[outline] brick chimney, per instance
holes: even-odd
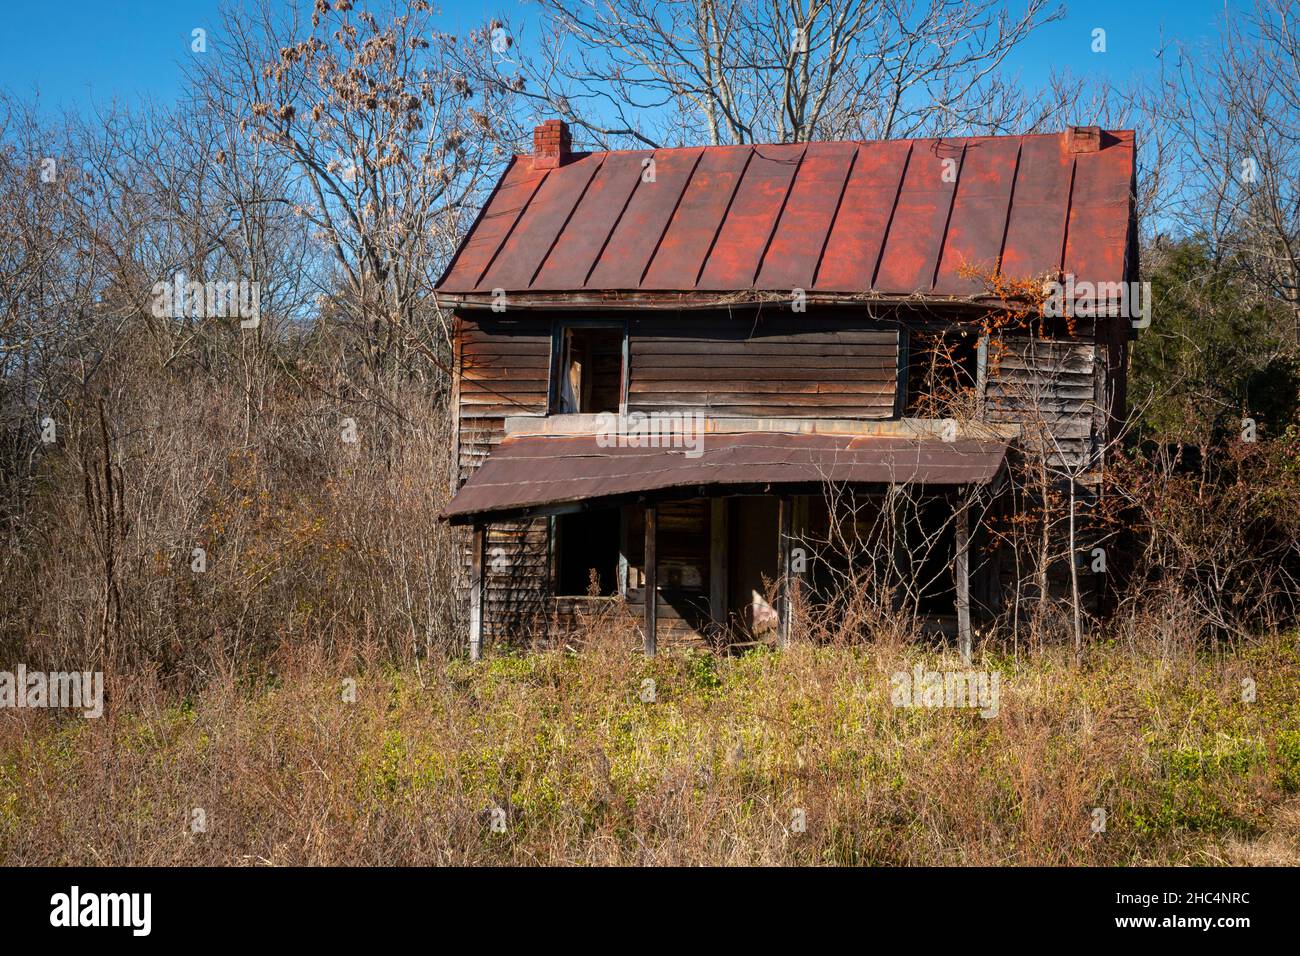
[[[534,146],[533,159],[533,169],[553,169],[564,165],[570,157],[571,147],[570,133],[567,124],[561,120],[548,120],[535,127],[533,137]]]
[[[1068,128],[1068,134],[1069,152],[1073,154],[1096,152],[1101,148],[1101,130],[1099,126],[1079,126]]]

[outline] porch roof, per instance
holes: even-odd
[[[679,434],[664,437],[678,447],[621,447],[597,436],[517,436],[503,439],[442,512],[442,517],[463,524],[475,515],[525,512],[595,500],[637,496],[643,493],[697,488],[842,483],[958,485],[986,483],[996,476],[1004,460],[1008,444],[1002,441],[962,438],[952,441],[884,436],[749,432],[728,434],[700,433],[685,448]]]

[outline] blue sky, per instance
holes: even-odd
[[[125,106],[146,98],[166,103],[174,99],[180,90],[183,61],[190,57],[190,35],[195,26],[208,29],[211,43],[219,40],[215,33],[219,0],[32,0],[8,6],[0,23],[0,87],[27,98],[39,90],[44,108],[83,110],[115,98]],[[1223,9],[1223,0],[1075,0],[1067,3],[1067,19],[1042,29],[1017,53],[1010,65],[1028,84],[1040,83],[1053,65],[1081,74],[1100,70],[1121,83],[1151,72],[1161,35],[1194,43],[1213,36],[1215,16]],[[447,0],[442,4],[444,29],[454,33],[482,23],[488,16],[504,14],[516,23],[526,20],[532,8],[519,0]],[[1106,29],[1107,53],[1095,55],[1090,48],[1093,28]],[[1020,9],[1024,0],[1009,0],[1010,9]]]

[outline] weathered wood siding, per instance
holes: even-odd
[[[771,317],[647,317],[632,320],[629,333],[630,366],[628,407],[632,412],[679,407],[712,415],[889,419],[894,413],[898,368],[898,329],[866,321],[793,315]]]
[[[485,459],[504,434],[505,415],[544,415],[547,410],[551,349],[551,321],[534,318],[519,320],[478,316],[459,319],[457,342],[457,485],[462,484]],[[485,527],[483,631],[484,641],[522,639],[544,627],[550,583],[548,518],[517,522],[496,522]],[[467,582],[471,556],[467,547],[464,553],[462,586]]]
[[[551,358],[551,324],[548,319],[509,320],[477,317],[460,319],[458,325],[458,478],[462,483],[490,452],[503,434],[503,417],[509,415],[546,415]]]
[[[1073,468],[1085,461],[1105,432],[1105,412],[1101,402],[1105,387],[1105,363],[1097,361],[1098,347],[1090,342],[1049,340],[1022,336],[993,339],[988,349],[985,415],[988,421],[1023,425],[1022,444],[1031,449],[1039,439],[1046,444],[1050,460]]]

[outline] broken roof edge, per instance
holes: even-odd
[[[754,290],[720,293],[698,292],[632,292],[621,290],[590,290],[518,294],[503,290],[503,295],[479,293],[432,293],[434,307],[441,310],[486,311],[500,313],[511,310],[543,313],[559,311],[615,311],[702,312],[721,309],[760,309],[765,306],[789,306],[791,301],[790,293]],[[990,296],[965,297],[927,294],[897,295],[869,293],[840,293],[806,292],[803,301],[808,305],[839,307],[862,306],[894,310],[909,309],[943,309],[959,311],[975,318],[1006,312],[1020,312],[1037,304],[1027,300],[1012,300]],[[1094,295],[1075,297],[1075,308],[1091,310],[1079,313],[1080,317],[1123,320],[1127,331],[1130,322],[1123,314],[1122,304],[1110,298]],[[1051,317],[1039,314],[1038,318],[1054,322]]]

